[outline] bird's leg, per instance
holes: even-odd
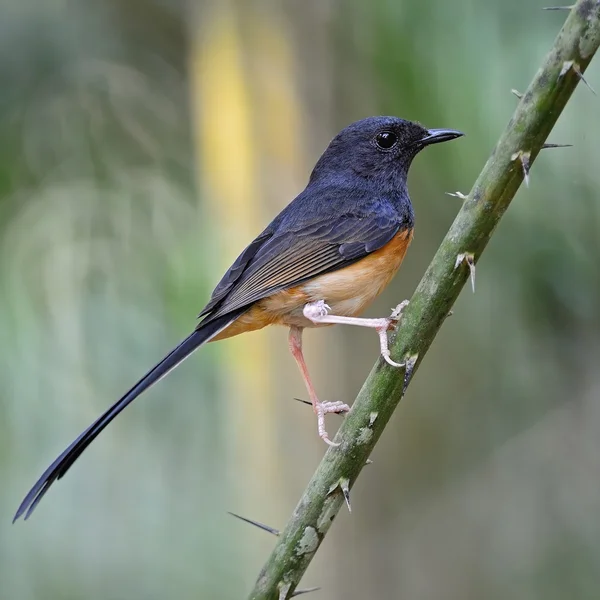
[[[292,354],[296,361],[306,386],[313,408],[318,420],[318,428],[319,436],[328,444],[332,446],[340,445],[330,440],[325,429],[325,414],[332,413],[341,413],[350,411],[349,406],[341,402],[320,402],[317,396],[309,374],[302,350],[302,327],[291,326],[289,333],[289,347]]]
[[[387,363],[395,367],[403,367],[405,363],[397,363],[390,358],[390,353],[388,345],[387,331],[394,328],[401,315],[402,311],[409,302],[405,300],[394,309],[390,317],[386,318],[361,318],[332,315],[327,312],[331,309],[322,299],[305,305],[303,311],[304,316],[315,324],[343,324],[367,327],[375,329],[379,336],[381,353],[382,356]]]

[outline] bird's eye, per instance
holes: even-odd
[[[376,145],[381,149],[386,150],[390,149],[397,143],[398,139],[396,135],[392,132],[388,131],[384,131],[376,135],[375,140]]]

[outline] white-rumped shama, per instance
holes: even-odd
[[[215,288],[209,302],[199,315],[202,319],[195,330],[74,441],[46,470],[21,503],[14,519],[30,515],[54,481],[61,478],[85,449],[116,416],[137,397],[179,364],[201,345],[276,324],[289,327],[289,346],[303,376],[318,422],[319,435],[331,445],[324,424],[325,413],[349,411],[349,406],[340,402],[320,402],[312,385],[302,352],[302,332],[304,328],[338,323],[372,327],[379,333],[382,355],[389,364],[399,366],[390,357],[386,333],[396,318],[364,319],[356,317],[387,285],[400,267],[413,235],[414,215],[407,189],[407,174],[413,158],[426,146],[463,136],[462,132],[443,129],[427,129],[416,123],[393,117],[372,117],[354,123],[342,130],[331,142],[315,166],[307,186],[238,257]]]

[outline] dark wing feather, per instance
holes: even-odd
[[[298,212],[307,206],[301,207],[301,196],[296,199],[296,210],[282,213],[279,219],[242,253],[217,288],[211,301],[202,314],[209,313],[208,320],[249,305],[276,292],[299,284],[321,274],[347,266],[381,247],[391,240],[400,230],[412,227],[412,222],[405,222],[391,203],[380,199],[372,200],[364,199],[360,202],[342,203],[324,193],[320,197],[320,207],[314,217],[305,210],[302,218],[298,218]],[[356,207],[351,211],[342,212],[348,205]]]
[[[244,270],[263,244],[272,236],[272,232],[267,228],[241,253],[228,270],[213,291],[210,300],[202,311],[198,316],[201,317],[213,311],[218,304],[224,299],[240,277]]]

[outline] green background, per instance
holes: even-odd
[[[275,540],[225,514],[229,510],[281,528],[325,449],[310,410],[291,399],[307,396],[286,348],[286,331],[260,332],[203,349],[120,417],[49,494],[29,522],[10,523],[25,491],[63,448],[192,328],[223,268],[306,183],[310,168],[333,135],[347,123],[372,114],[392,114],[466,132],[466,138],[430,149],[415,161],[409,183],[416,214],[416,236],[400,274],[367,314],[380,317],[412,292],[460,205],[444,192],[468,191],[517,103],[511,89],[525,90],[565,18],[565,12],[543,12],[543,1],[334,0],[223,2],[4,0],[0,16],[0,599],[240,599],[250,588]],[[597,598],[600,585],[600,268],[600,100],[580,85],[548,141],[575,146],[543,152],[532,169],[530,187],[521,189],[477,267],[476,293],[464,290],[354,490],[352,515],[342,512],[301,585],[324,587],[314,598],[527,599]],[[339,328],[307,333],[307,359],[323,399],[351,401],[378,354],[373,332]],[[600,89],[600,69],[594,61],[585,77]]]

